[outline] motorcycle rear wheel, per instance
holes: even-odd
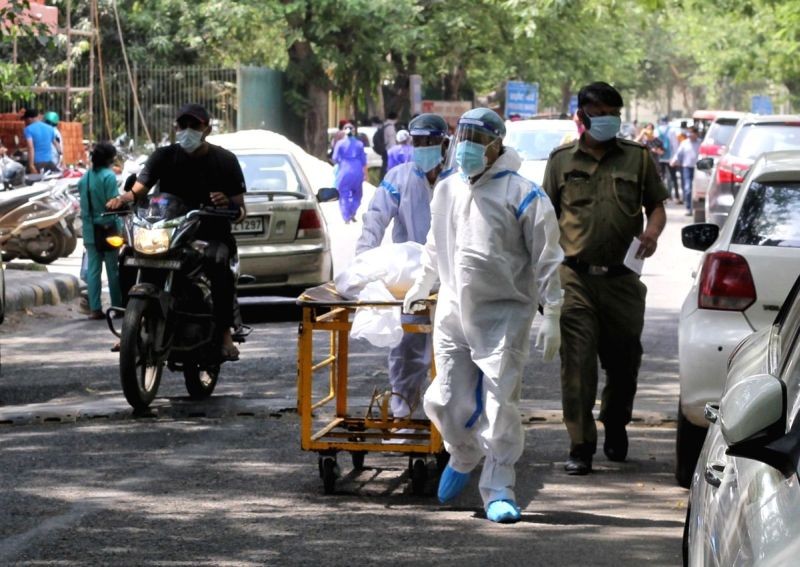
[[[68,224],[68,229],[71,236],[65,237],[64,246],[61,255],[63,257],[68,257],[76,250],[77,246],[77,233],[72,224]]]
[[[218,380],[220,371],[220,365],[215,365],[202,370],[195,364],[188,363],[184,365],[183,371],[186,387],[190,397],[193,400],[200,400],[205,399],[211,396],[214,390]]]
[[[120,348],[120,376],[123,392],[128,403],[137,411],[145,410],[154,399],[158,389],[164,366],[163,362],[155,361],[155,339],[160,321],[158,317],[154,317],[147,311],[148,301],[141,298],[134,297],[129,299],[122,325]]]
[[[44,249],[37,251],[32,250],[27,252],[29,258],[34,261],[41,264],[49,264],[62,256],[67,244],[65,236],[58,230],[53,228],[48,228],[41,231],[38,239],[47,244]]]

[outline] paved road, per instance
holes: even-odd
[[[11,317],[0,329],[4,360],[0,382],[0,511],[0,564],[208,564],[239,565],[324,563],[334,565],[384,561],[406,564],[619,565],[637,564],[674,565],[680,562],[680,542],[686,493],[672,480],[672,453],[677,392],[677,314],[698,255],[679,247],[679,229],[686,221],[676,206],[656,258],[646,263],[644,279],[649,288],[641,384],[631,434],[630,460],[613,464],[598,456],[595,475],[576,479],[561,472],[568,439],[560,420],[557,364],[541,364],[536,354],[526,369],[522,412],[527,431],[526,451],[518,467],[518,490],[524,521],[514,526],[494,526],[482,519],[475,482],[452,507],[410,495],[404,458],[369,454],[364,472],[352,474],[346,459],[340,459],[344,473],[334,496],[323,496],[314,455],[299,450],[299,425],[295,412],[296,324],[291,311],[250,310],[255,329],[240,363],[226,365],[217,396],[205,404],[186,404],[181,378],[167,374],[153,417],[133,419],[119,393],[115,355],[108,351],[112,338],[102,323],[87,321],[74,304],[43,308]],[[384,352],[355,343],[351,351],[351,388],[367,394],[386,383]]]

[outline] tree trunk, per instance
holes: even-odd
[[[325,159],[327,154],[327,133],[328,95],[329,89],[326,85],[324,71],[315,57],[310,43],[306,41],[296,41],[288,48],[289,62],[287,69],[287,76],[296,94],[303,99],[302,109],[297,109],[304,118],[304,149],[309,153],[321,159]]]
[[[569,113],[569,106],[572,93],[571,88],[571,80],[568,79],[563,82],[561,86],[561,113]]]
[[[308,102],[308,109],[305,116],[304,137],[306,151],[311,154],[321,159],[326,159],[327,155],[327,136],[328,92],[327,90],[312,82],[308,86],[307,98]]]

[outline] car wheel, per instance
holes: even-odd
[[[703,443],[707,432],[706,428],[696,426],[689,421],[683,414],[679,402],[676,436],[676,453],[675,476],[678,483],[681,487],[689,488]]]

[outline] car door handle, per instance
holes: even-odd
[[[720,486],[722,481],[726,466],[724,462],[720,461],[716,461],[707,465],[704,474],[704,478],[707,483],[715,488]]]
[[[704,410],[704,415],[705,419],[711,423],[716,423],[719,415],[719,403],[710,403],[710,402],[705,405]]]

